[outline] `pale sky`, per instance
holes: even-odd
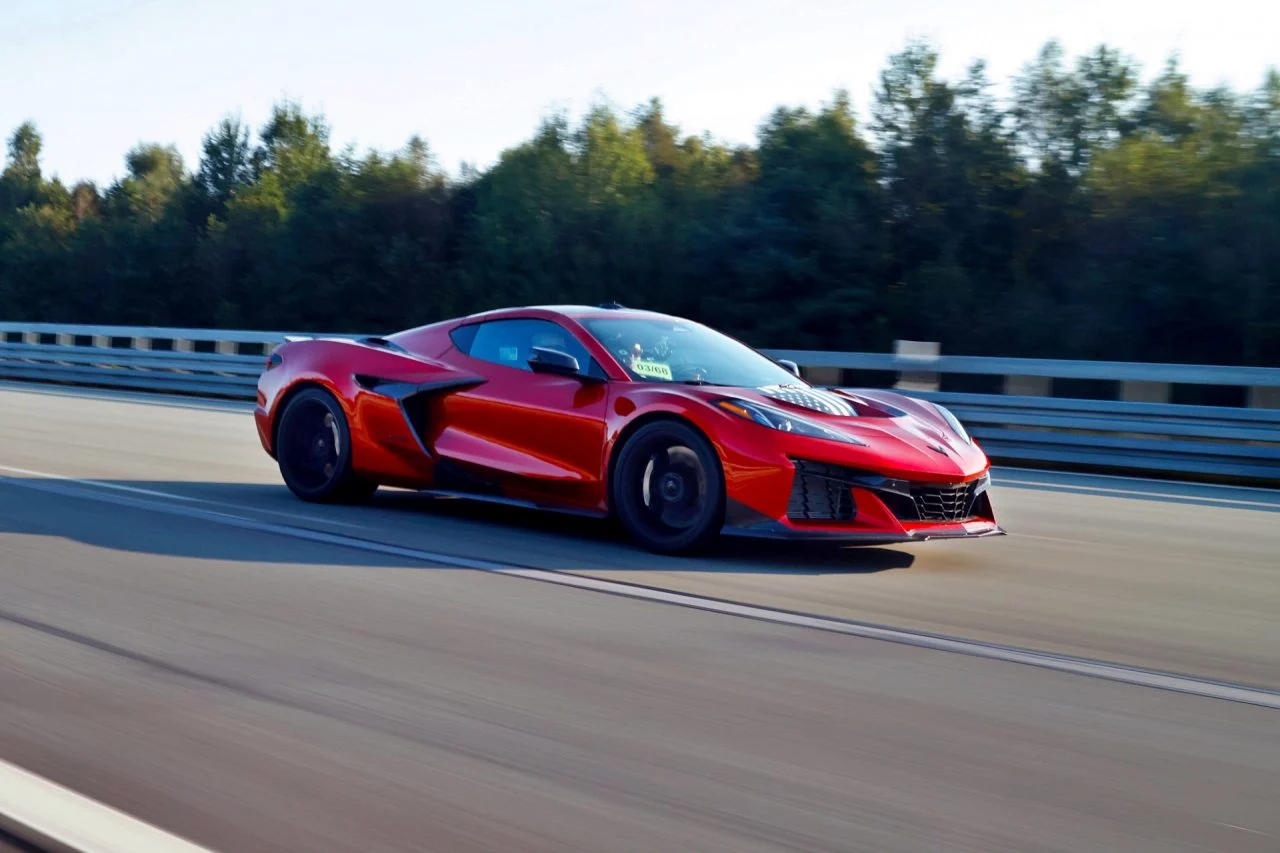
[[[415,132],[425,137],[443,167],[454,173],[462,161],[488,167],[503,150],[530,137],[542,116],[559,107],[576,117],[594,100],[605,99],[626,110],[657,95],[683,132],[708,132],[727,142],[751,142],[759,124],[778,104],[818,106],[838,87],[850,90],[861,120],[867,119],[872,90],[888,56],[914,38],[927,38],[941,50],[944,74],[957,77],[974,58],[986,58],[992,80],[1003,85],[1052,37],[1062,42],[1070,59],[1104,41],[1140,61],[1146,80],[1176,51],[1195,85],[1254,89],[1270,66],[1280,66],[1280,3],[1275,0],[965,0],[886,0],[874,3],[828,0],[545,0],[523,3],[495,0],[360,0],[0,0],[0,133],[7,137],[22,120],[34,119],[44,137],[44,170],[69,182],[86,177],[104,185],[124,171],[124,153],[140,140],[177,144],[191,170],[198,164],[200,137],[227,112],[238,112],[256,130],[274,102],[287,96],[327,115],[335,147],[397,149]]]

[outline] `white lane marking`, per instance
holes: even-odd
[[[1093,540],[1076,539],[1021,533],[1007,534],[1014,538],[1056,543],[1074,546],[1083,546],[1107,550],[1119,553],[1139,554],[1150,555],[1153,550],[1149,547],[1143,547]]]
[[[1224,822],[1214,822],[1221,826],[1261,836],[1268,836],[1268,833],[1246,827]]]
[[[1111,488],[1115,487],[1089,485],[1091,481],[1116,481],[1165,486],[1171,489],[1180,488],[1240,492],[1254,492],[1275,497],[1280,494],[1280,490],[1262,486],[1251,486],[1183,480],[1162,479],[1110,474],[1089,474],[1067,471],[1055,471],[1046,469],[999,466],[992,466],[994,477],[1007,479],[1009,483],[1021,483],[1088,488]],[[1021,479],[1021,475],[1039,475],[1045,477],[1041,482],[1028,479]]]
[[[211,849],[202,847],[0,759],[0,824],[13,834],[38,846],[53,846],[78,853],[212,853]]]
[[[142,405],[202,411],[233,413],[252,413],[255,403],[251,400],[232,398],[211,398],[123,389],[93,388],[84,386],[52,385],[35,382],[0,380],[0,392],[24,394]]]
[[[1115,551],[1149,553],[1137,548],[1110,544],[1096,541],[1046,536],[1022,533],[1010,533],[1011,538],[1048,542],[1073,546],[1085,546],[1097,548],[1104,548]]]
[[[1224,497],[1174,492],[1141,491],[1105,486],[1079,485],[1027,480],[992,480],[996,488],[1010,488],[1027,487],[1052,493],[1063,493],[1122,498],[1140,501],[1163,500],[1178,503],[1192,503],[1211,507],[1274,510],[1280,507],[1280,499],[1268,501],[1241,497]]]
[[[648,601],[658,602],[789,626],[807,628],[993,660],[1022,664],[1045,669],[1199,696],[1251,704],[1280,710],[1280,691],[1227,682],[1214,681],[1176,673],[1144,669],[1121,664],[848,620],[824,617],[677,592],[669,590],[390,544],[306,528],[295,527],[177,504],[162,504],[123,495],[69,488],[55,482],[67,479],[51,475],[46,481],[0,478],[0,482],[68,496],[209,521],[245,530],[283,536],[446,567],[465,568]]]
[[[23,476],[60,480],[94,487],[181,501],[200,503],[251,512],[259,512],[271,515],[330,526],[362,529],[363,525],[277,510],[242,505],[196,497],[91,479],[76,478],[64,475],[35,471],[18,467],[0,465],[0,471]]]

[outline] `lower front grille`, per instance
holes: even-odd
[[[899,521],[956,522],[968,520],[990,510],[985,491],[986,478],[959,484],[940,484],[890,479],[874,473],[810,460],[792,459],[796,472],[787,512],[789,520],[848,521],[855,517],[856,512],[852,489],[861,487],[872,491]]]
[[[931,485],[925,486],[915,485],[911,486],[911,496],[918,519],[924,521],[942,521],[949,522],[965,520],[971,517],[978,482],[973,483],[944,486]]]
[[[855,514],[854,502],[851,490],[852,484],[832,474],[839,471],[835,466],[822,466],[796,461],[796,471],[787,511],[787,517],[792,520],[817,521],[851,521]]]

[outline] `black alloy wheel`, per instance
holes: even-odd
[[[714,448],[696,429],[677,421],[661,420],[644,425],[631,436],[620,451],[611,486],[614,507],[619,520],[637,542],[651,551],[671,554],[696,550],[710,543],[719,533],[724,520],[725,492],[722,469]]]
[[[367,499],[377,488],[377,484],[358,478],[352,469],[350,430],[341,406],[331,394],[318,388],[307,388],[291,398],[280,418],[277,440],[277,459],[282,476],[290,490],[301,499],[313,502],[341,502]]]

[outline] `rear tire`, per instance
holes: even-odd
[[[290,490],[302,500],[319,503],[355,502],[367,499],[377,490],[378,484],[358,477],[352,469],[352,453],[350,429],[342,408],[331,394],[319,388],[308,388],[292,397],[281,414],[277,438],[277,458],[282,477]]]
[[[644,425],[631,436],[620,450],[611,483],[611,499],[617,518],[635,541],[650,551],[673,554],[700,550],[716,539],[723,525],[725,501],[724,477],[718,456],[708,440],[691,426],[672,420],[660,420]]]

